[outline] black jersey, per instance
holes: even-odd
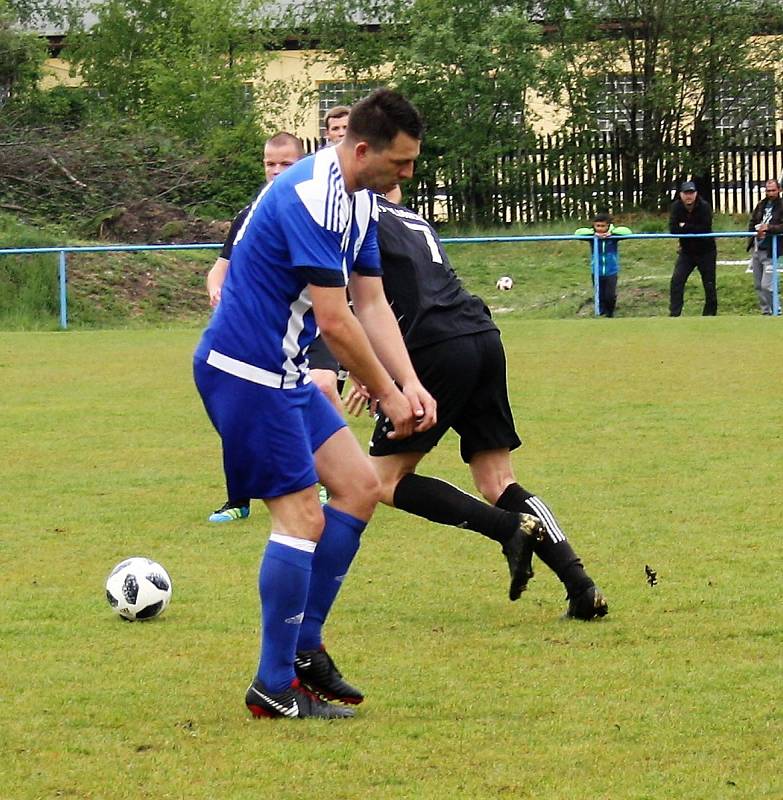
[[[252,203],[250,203],[239,212],[232,222],[226,239],[220,253],[220,257],[230,261],[233,248],[236,236],[250,210]],[[256,196],[261,192],[266,185],[264,182],[259,188]]]
[[[226,239],[220,253],[220,257],[230,261],[233,248],[236,236],[250,210],[251,205],[248,205],[242,209],[232,222]]]
[[[383,285],[386,297],[396,316],[408,351],[459,336],[495,329],[489,310],[481,299],[467,292],[451,266],[436,233],[424,219],[410,210],[378,197],[379,217],[378,238],[383,270]]]

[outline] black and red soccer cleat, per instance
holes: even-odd
[[[297,677],[310,691],[327,700],[333,700],[352,705],[360,704],[365,698],[362,692],[345,681],[331,658],[323,647],[316,650],[300,651],[296,653],[294,665]]]
[[[534,542],[543,540],[545,529],[543,524],[539,518],[533,515],[521,512],[519,529],[503,547],[503,553],[507,560],[510,573],[509,597],[510,601],[516,601],[526,589],[529,581],[534,575],[532,567],[532,558],[534,550]]]
[[[289,688],[282,692],[272,693],[256,678],[246,692],[245,702],[253,717],[280,718],[312,718],[333,719],[354,717],[355,713],[353,709],[332,705],[324,701],[302,686],[299,679],[295,679]]]

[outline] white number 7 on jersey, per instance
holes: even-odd
[[[423,234],[430,250],[433,263],[442,264],[443,262],[435,239],[429,227],[425,224],[419,224],[403,220],[405,225],[412,230],[417,231]]]

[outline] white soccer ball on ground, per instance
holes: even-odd
[[[169,604],[172,594],[172,582],[166,570],[157,562],[144,557],[132,557],[122,561],[113,568],[106,581],[106,597],[113,610],[123,618],[130,621],[150,619],[160,615]]]
[[[514,284],[513,279],[509,276],[501,276],[496,282],[496,288],[501,291],[508,291],[512,289]]]

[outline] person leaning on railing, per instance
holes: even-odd
[[[752,251],[751,267],[753,272],[755,289],[757,293],[762,314],[770,316],[773,312],[773,300],[772,283],[773,275],[772,252],[772,240],[774,235],[783,234],[783,201],[780,195],[780,181],[772,178],[765,183],[765,197],[755,206],[750,219],[748,229],[756,233],[749,239],[747,249]],[[778,255],[780,255],[780,240],[778,240]]]
[[[590,263],[593,280],[598,276],[599,290],[599,315],[610,318],[614,316],[617,297],[617,284],[619,269],[618,241],[613,237],[632,234],[632,230],[628,227],[614,226],[611,214],[604,212],[599,212],[594,216],[591,227],[582,227],[576,230],[574,236],[595,236],[599,238],[597,253],[592,238],[589,242],[591,255]]]

